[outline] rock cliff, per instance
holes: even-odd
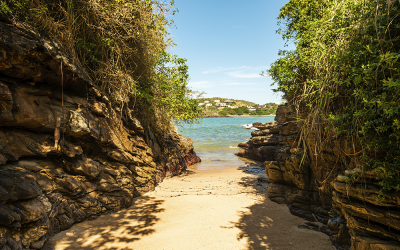
[[[142,193],[153,189],[155,185],[166,177],[178,174],[189,165],[200,161],[193,149],[191,139],[180,136],[172,128],[161,135],[152,131],[152,125],[140,122],[127,107],[121,109],[114,107],[107,97],[91,80],[80,66],[71,61],[63,52],[60,46],[44,37],[28,26],[0,18],[0,249],[40,249],[51,235],[68,228],[74,223],[93,218],[104,212],[113,211],[129,206],[134,198]],[[160,136],[165,142],[162,146],[159,140]]]
[[[362,171],[345,162],[339,157],[338,144],[343,143],[339,138],[327,145],[323,145],[322,150],[315,151],[315,144],[318,138],[315,134],[309,134],[306,139],[300,130],[304,123],[298,122],[303,115],[292,113],[289,106],[280,106],[277,111],[275,122],[259,125],[258,130],[252,132],[252,137],[246,145],[239,145],[246,149],[236,155],[266,162],[265,166],[270,182],[268,189],[269,198],[274,201],[287,204],[292,214],[300,216],[310,221],[304,227],[320,231],[329,234],[337,249],[348,249],[363,250],[382,249],[389,250],[400,249],[400,196],[397,192],[383,193],[385,200],[378,199],[380,188],[374,172],[368,172],[360,179]]]

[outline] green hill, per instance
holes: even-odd
[[[200,108],[203,112],[203,115],[206,117],[212,116],[213,117],[219,116],[242,115],[275,115],[278,104],[273,103],[257,104],[256,103],[244,100],[239,100],[227,98],[217,97],[213,97],[211,98],[201,98],[197,99],[199,103]]]
[[[246,106],[250,106],[254,107],[259,105],[253,102],[242,100],[238,100],[227,98],[217,97],[213,97],[211,98],[200,98],[198,99],[199,103],[204,103],[205,101],[209,101],[210,103],[214,103],[215,100],[219,100],[222,103],[226,101],[224,100],[229,100],[233,101],[234,105],[238,106],[239,107]]]

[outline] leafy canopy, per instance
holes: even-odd
[[[267,73],[271,76],[277,86],[276,91],[282,91],[289,102],[307,110],[308,115],[303,133],[307,135],[310,130],[318,131],[325,142],[339,137],[345,139],[351,147],[341,149],[342,155],[357,166],[362,167],[365,171],[372,170],[377,173],[382,190],[400,190],[400,53],[400,2],[392,0],[384,1],[344,0],[340,1],[328,0],[313,1],[309,0],[291,0],[282,8],[278,19],[281,27],[278,31],[286,42],[295,44],[296,49],[292,51],[279,51],[280,58],[273,63]]]

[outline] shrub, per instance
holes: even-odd
[[[399,44],[400,32],[400,5],[398,1],[377,1],[345,0],[341,1],[325,0],[320,1],[302,0],[291,0],[282,9],[278,18],[282,26],[278,31],[287,42],[294,42],[296,49],[292,51],[280,51],[280,58],[274,62],[268,72],[277,85],[277,91],[282,91],[288,101],[298,107],[302,107],[309,113],[303,131],[305,137],[313,131],[319,134],[320,139],[319,148],[328,141],[339,137],[345,140],[351,148],[341,148],[343,158],[350,159],[365,170],[373,170],[377,172],[382,190],[400,190],[400,111],[400,63]]]
[[[171,119],[177,119],[181,121],[195,121],[201,114],[197,107],[197,101],[189,97],[193,93],[188,87],[188,68],[186,64],[186,60],[170,54],[166,51],[175,44],[169,37],[168,29],[173,25],[173,21],[169,19],[169,15],[173,15],[178,11],[173,9],[174,1],[150,0],[68,0],[64,1],[52,0],[6,0],[1,2],[0,9],[2,13],[30,24],[49,36],[62,45],[66,52],[75,62],[83,67],[96,84],[102,88],[116,107],[132,109],[143,120],[153,124],[161,124],[169,126]],[[141,112],[147,109],[151,112]]]

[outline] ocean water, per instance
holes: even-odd
[[[237,152],[242,151],[237,145],[246,142],[250,139],[252,129],[247,129],[242,125],[258,122],[265,123],[274,121],[274,117],[254,116],[249,116],[247,117],[233,117],[211,118],[205,118],[199,123],[189,125],[179,126],[178,129],[179,133],[192,139],[194,143],[194,149],[202,161],[194,166],[192,166],[199,170],[208,170],[243,166],[245,162],[249,162],[250,160],[233,155]]]

